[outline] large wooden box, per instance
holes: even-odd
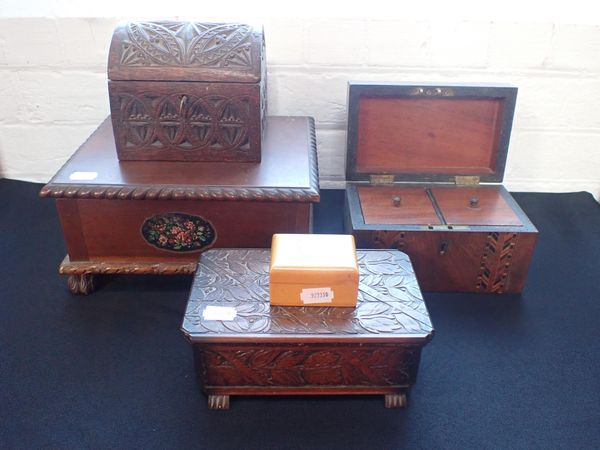
[[[108,62],[109,92],[112,121],[118,154],[121,160],[237,161],[258,162],[261,158],[261,146],[266,114],[266,68],[264,52],[264,38],[262,30],[245,24],[182,22],[164,22],[130,22],[117,27],[112,38]]]
[[[523,288],[537,237],[537,230],[501,183],[503,178],[516,99],[517,88],[506,85],[482,85],[380,84],[350,83],[349,91],[348,141],[346,211],[347,231],[353,233],[359,248],[397,248],[410,254],[422,289],[429,291],[450,291],[504,293],[519,293]]]
[[[91,275],[103,273],[173,274],[194,272],[199,252],[212,247],[269,247],[274,233],[311,233],[312,204],[320,200],[318,182],[314,121],[307,117],[268,117],[269,133],[264,143],[262,163],[123,161],[117,159],[110,118],[106,120],[90,137],[42,190],[40,196],[55,198],[64,234],[68,255],[60,266],[60,273],[70,275],[69,286],[74,293],[87,293],[93,289]]]
[[[395,250],[359,250],[357,254],[360,276],[357,308],[275,306],[269,305],[269,267],[270,251],[266,249],[211,249],[201,255],[181,329],[192,343],[198,379],[208,398],[209,408],[228,409],[230,395],[385,395],[385,407],[402,407],[406,405],[406,394],[416,381],[422,349],[433,337],[433,328],[408,256]]]

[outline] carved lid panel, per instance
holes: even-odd
[[[433,328],[409,258],[404,253],[393,250],[358,250],[357,255],[360,274],[358,301],[356,308],[271,306],[269,302],[269,271],[270,249],[212,249],[201,255],[181,329],[193,342],[212,341],[243,341],[250,338],[265,341],[279,341],[287,339],[352,341],[350,340],[395,340],[421,342],[432,337]],[[213,320],[205,311],[215,307],[230,307],[225,312],[235,314],[222,320]]]
[[[347,179],[355,181],[369,181],[373,175],[389,174],[392,181],[435,182],[454,182],[457,176],[480,177],[481,181],[494,182],[502,181],[505,167],[517,93],[517,88],[509,85],[374,83],[350,83],[348,101],[348,138]]]
[[[262,29],[247,24],[231,23],[211,23],[167,21],[155,22],[131,22],[119,25],[114,32],[109,53],[108,76],[111,80],[244,82],[255,83],[261,80],[261,69],[264,64],[264,39]]]

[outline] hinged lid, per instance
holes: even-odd
[[[456,176],[455,179],[455,184],[458,185],[478,185],[480,182],[480,177],[478,176]]]
[[[517,88],[509,85],[455,84],[360,83],[350,82],[348,94],[348,129],[346,177],[348,181],[363,181],[382,180],[424,182],[446,182],[460,184],[475,184],[481,182],[500,182],[503,178],[516,100]]]
[[[391,184],[393,183],[395,179],[394,175],[380,174],[378,175],[370,175],[370,183],[373,184]]]
[[[262,29],[245,24],[229,23],[213,23],[161,21],[157,22],[131,22],[119,25],[114,32],[109,53],[108,68],[108,79],[113,80],[233,82],[255,83],[261,80],[261,70],[264,65],[264,39]]]

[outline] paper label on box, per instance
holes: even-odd
[[[217,306],[211,305],[207,305],[203,311],[202,315],[203,319],[208,321],[212,320],[225,321],[230,321],[234,320],[237,315],[237,310],[233,307]]]
[[[308,288],[302,289],[300,295],[300,299],[304,304],[325,303],[331,303],[334,297],[334,291],[329,287],[323,287],[321,288]]]
[[[75,171],[77,172],[72,172],[69,176],[70,181],[71,180],[80,181],[89,181],[93,180],[97,178],[98,174],[97,172],[93,172]]]

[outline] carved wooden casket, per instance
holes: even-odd
[[[347,231],[354,234],[358,248],[397,248],[409,254],[423,290],[504,293],[519,293],[523,288],[537,237],[537,230],[504,187],[498,184],[503,178],[516,99],[517,88],[510,86],[350,83],[349,94],[346,223]]]
[[[360,274],[357,308],[274,306],[269,305],[269,275],[270,249],[211,249],[201,255],[181,329],[192,343],[199,382],[207,395],[210,409],[228,409],[230,396],[243,395],[385,395],[385,407],[406,407],[406,395],[416,380],[422,348],[433,337],[433,328],[408,256],[396,250],[358,250],[357,255]]]
[[[73,293],[88,293],[93,289],[93,274],[191,274],[195,271],[199,252],[212,247],[270,247],[273,233],[310,233],[312,221],[312,204],[320,200],[319,191],[313,118],[303,117],[268,117],[269,131],[263,146],[263,158],[260,164],[225,162],[202,162],[118,161],[110,119],[106,119],[40,192],[41,197],[55,198],[68,253],[60,268],[61,273],[69,276],[69,287]]]
[[[266,70],[263,32],[249,25],[188,22],[130,22],[117,27],[114,33],[110,49],[108,68],[110,107],[117,150],[120,160],[159,160],[234,161],[257,162],[261,160],[261,144],[266,115]]]

